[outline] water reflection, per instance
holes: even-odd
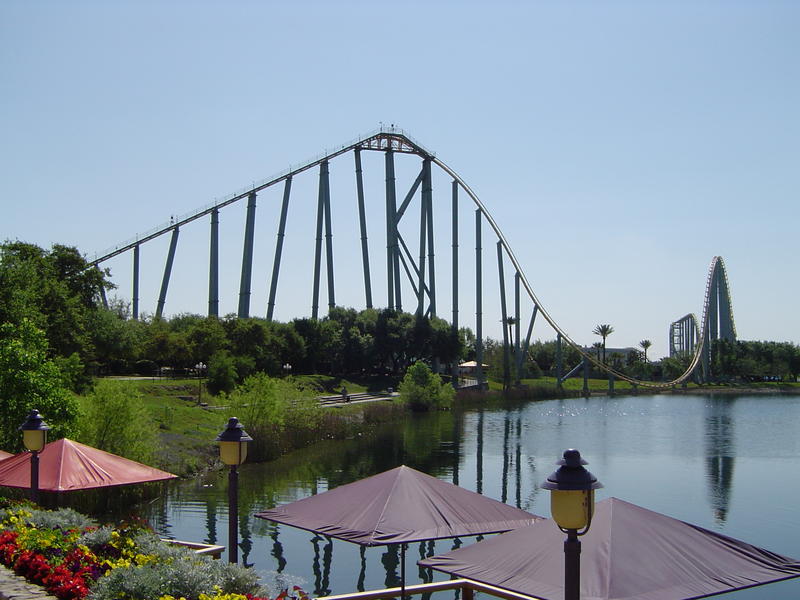
[[[484,412],[482,408],[478,412],[477,444],[476,445],[476,493],[483,494],[483,443],[484,421]]]
[[[277,525],[273,524],[272,523],[270,537],[273,543],[271,551],[271,555],[276,561],[277,565],[276,570],[278,573],[282,573],[286,566],[287,562],[284,556],[283,546],[279,539],[277,529]]]
[[[216,497],[210,497],[206,503],[206,521],[207,535],[205,539],[205,543],[213,545],[217,544],[217,501]]]
[[[787,499],[800,495],[800,481],[778,475],[800,470],[800,447],[795,428],[800,419],[800,399],[763,396],[756,398],[669,396],[616,397],[607,399],[543,401],[500,409],[486,408],[410,417],[404,422],[376,428],[368,437],[326,442],[264,465],[243,465],[239,489],[242,557],[263,575],[273,572],[302,576],[304,589],[317,595],[399,586],[401,565],[398,547],[366,548],[339,542],[334,554],[332,540],[251,517],[255,512],[289,502],[405,464],[537,514],[548,514],[548,495],[537,488],[545,474],[537,472],[537,456],[550,471],[563,448],[576,444],[592,463],[592,469],[606,485],[604,492],[789,555],[800,556],[800,520]],[[134,509],[164,535],[219,543],[227,505],[227,478],[224,473],[211,473],[201,482],[179,482],[168,487],[169,495]],[[407,560],[442,553],[477,540],[470,538],[428,542],[411,547]],[[790,595],[771,585],[766,594],[738,592],[730,598],[800,598],[800,585],[787,584]],[[434,575],[408,564],[407,584],[428,581]],[[777,485],[771,494],[756,493],[766,476]],[[765,514],[783,514],[777,523],[756,517]]]
[[[361,592],[365,591],[364,585],[366,573],[366,546],[359,546],[360,558],[360,566],[359,577],[357,583],[357,591]]]
[[[400,586],[400,578],[398,574],[398,567],[400,562],[399,555],[399,545],[388,545],[380,558],[386,572],[384,582],[384,588],[395,587]]]
[[[333,539],[316,535],[311,540],[314,550],[314,556],[312,566],[312,570],[315,576],[314,583],[314,596],[326,596],[331,594],[330,583],[331,566],[333,555]],[[322,548],[320,561],[320,542],[327,541]]]
[[[733,476],[735,460],[734,423],[732,417],[733,406],[736,401],[735,397],[711,397],[707,405],[707,415],[705,419],[706,477],[709,487],[709,494],[715,521],[719,524],[723,524],[726,520],[728,512],[733,481]]]
[[[247,567],[251,567],[255,564],[249,562],[249,557],[253,546],[252,539],[252,535],[250,527],[250,519],[249,514],[239,514],[239,547],[242,564]]]

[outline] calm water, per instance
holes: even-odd
[[[800,557],[800,397],[794,396],[650,396],[559,400],[529,403],[510,409],[473,410],[409,418],[404,424],[385,428],[373,436],[341,442],[326,442],[273,463],[242,466],[240,478],[240,558],[269,578],[276,572],[302,579],[303,588],[317,596],[398,585],[399,559],[396,549],[372,548],[362,550],[357,546],[251,517],[254,512],[305,497],[403,464],[540,515],[549,516],[549,494],[537,487],[554,469],[554,462],[565,448],[576,447],[589,462],[588,468],[606,485],[597,494],[598,501],[611,495],[790,556]],[[163,534],[178,539],[227,544],[227,480],[223,472],[202,480],[172,484],[167,495],[137,510]],[[410,545],[407,554],[407,583],[429,581],[432,576],[415,566],[418,558],[448,551],[456,546],[474,542],[474,538]],[[737,600],[800,598],[800,581],[796,580],[730,594]],[[444,574],[432,573],[434,580],[446,579]]]

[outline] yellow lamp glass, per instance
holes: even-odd
[[[26,449],[37,452],[42,450],[45,446],[46,434],[46,430],[23,430],[23,443]]]
[[[579,530],[585,528],[589,522],[590,517],[594,510],[594,490],[551,490],[551,514],[556,523],[563,529],[572,529]]]
[[[243,463],[247,454],[247,443],[235,441],[220,441],[220,457],[224,464],[229,465],[239,465]]]

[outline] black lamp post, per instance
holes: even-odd
[[[542,487],[551,491],[551,514],[558,527],[568,536],[564,543],[565,561],[565,600],[580,600],[580,560],[581,544],[578,537],[583,535],[589,530],[594,510],[594,490],[604,486],[582,465],[589,464],[582,459],[578,450],[568,449],[563,454],[563,459],[557,462],[560,468],[549,476]]]
[[[247,452],[247,443],[254,441],[243,428],[236,417],[230,417],[226,429],[219,434],[215,441],[219,443],[220,457],[223,463],[230,466],[228,491],[229,509],[229,532],[228,549],[229,562],[238,563],[238,466],[244,462]]]
[[[201,361],[194,366],[198,375],[198,405],[201,404],[202,398],[202,380],[203,374],[207,366],[206,364]]]
[[[38,503],[39,487],[39,452],[45,447],[47,431],[51,429],[43,420],[37,409],[32,409],[26,420],[19,428],[23,433],[23,443],[26,449],[31,452],[31,481],[30,498],[34,503]]]

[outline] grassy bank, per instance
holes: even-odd
[[[238,416],[224,404],[224,399],[210,394],[204,385],[201,391],[198,379],[183,379],[127,378],[110,381],[121,387],[133,388],[157,431],[157,449],[155,461],[159,467],[182,476],[190,476],[216,464],[218,452],[214,439],[224,428],[229,417]],[[340,439],[363,432],[374,424],[393,420],[402,409],[397,403],[376,402],[324,409],[320,423],[308,431],[291,430],[278,433],[278,438],[269,440],[269,458],[275,458],[279,455],[310,444],[319,439]],[[381,391],[397,385],[396,380],[378,378],[356,381],[339,377],[309,375],[293,377],[311,396],[337,394],[345,386],[350,393]]]
[[[204,386],[200,392],[198,379],[138,379],[131,381],[119,381],[118,385],[132,386],[156,429],[158,446],[155,461],[159,467],[182,476],[189,476],[216,464],[218,451],[214,440],[231,416],[237,416],[216,397],[208,393]],[[322,417],[308,430],[292,429],[278,433],[270,440],[265,458],[272,459],[323,439],[342,439],[367,432],[371,427],[403,417],[404,409],[396,402],[382,401],[320,409]],[[580,378],[572,378],[564,382],[562,391],[557,388],[555,378],[545,378],[524,380],[523,385],[504,394],[501,382],[489,381],[490,394],[466,390],[459,393],[456,401],[464,407],[483,406],[511,401],[537,400],[581,395],[584,381]],[[350,393],[382,391],[397,386],[398,381],[386,378],[358,380],[319,375],[293,377],[312,395],[336,394],[345,386]],[[677,388],[674,392],[719,393],[752,393],[758,391],[781,393],[800,393],[800,385],[770,382],[761,384],[731,385],[689,385]],[[588,384],[592,395],[608,394],[608,379],[589,379]],[[616,393],[632,393],[632,387],[628,382],[616,381],[614,387]],[[664,393],[650,388],[639,387],[637,393]]]

